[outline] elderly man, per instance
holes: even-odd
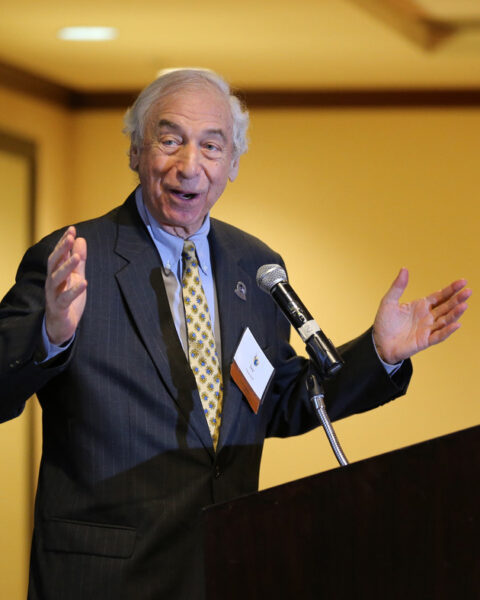
[[[43,410],[43,452],[36,503],[29,599],[202,599],[204,594],[202,543],[199,518],[201,507],[256,490],[264,437],[296,435],[318,424],[308,402],[304,381],[314,367],[307,359],[296,356],[289,344],[289,325],[270,298],[256,287],[255,276],[260,265],[282,262],[281,257],[255,238],[208,215],[227,184],[237,176],[240,155],[246,150],[245,134],[249,117],[222,79],[208,70],[179,70],[167,72],[145,89],[126,116],[126,130],[131,136],[130,167],[139,173],[140,185],[123,204],[106,215],[50,235],[28,250],[20,266],[17,281],[0,306],[1,421],[18,416],[30,396],[36,392]],[[405,392],[411,372],[410,355],[444,339],[456,329],[469,294],[463,279],[432,295],[408,305],[398,303],[408,279],[403,269],[382,301],[372,329],[340,349],[346,366],[326,388],[326,402],[332,419],[376,407]],[[275,370],[256,414],[229,373],[233,357],[247,327]]]

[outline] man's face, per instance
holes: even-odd
[[[143,147],[139,148],[132,146],[130,162],[132,168],[138,171],[145,203],[152,215],[165,230],[184,238],[192,234],[200,228],[206,215],[222,193],[229,179],[233,181],[238,171],[238,159],[233,160],[232,121],[229,105],[223,96],[211,86],[197,88],[187,87],[171,94],[151,107],[146,122]]]

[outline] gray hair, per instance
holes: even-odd
[[[220,76],[211,70],[195,68],[182,68],[180,69],[166,69],[161,72],[158,78],[148,85],[139,95],[132,106],[128,109],[124,117],[124,133],[130,136],[131,144],[138,148],[142,146],[146,119],[150,108],[156,103],[170,94],[188,86],[199,86],[212,85],[223,94],[230,107],[233,124],[233,145],[234,159],[239,157],[248,150],[247,132],[249,121],[249,114],[247,109],[233,93],[228,83]]]

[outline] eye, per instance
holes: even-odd
[[[181,143],[181,140],[171,136],[160,137],[159,143],[160,147],[166,151],[169,152],[173,151],[178,148],[178,147]]]
[[[207,153],[210,154],[219,154],[222,150],[221,146],[217,143],[211,142],[205,142],[203,146]]]

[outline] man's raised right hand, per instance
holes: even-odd
[[[46,302],[45,317],[46,330],[49,339],[52,344],[59,346],[70,340],[74,334],[82,316],[85,307],[87,282],[85,278],[85,269],[87,254],[87,246],[85,238],[76,238],[76,227],[70,226],[63,235],[50,255],[48,261],[45,289]]]

